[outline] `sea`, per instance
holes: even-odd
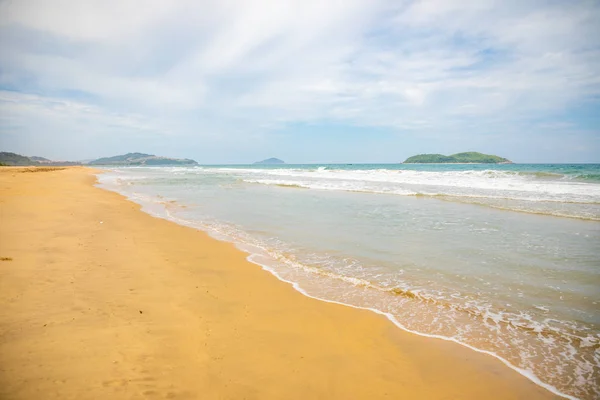
[[[489,354],[538,384],[563,397],[573,399],[600,399],[600,164],[348,164],[284,165],[220,165],[181,167],[108,167],[99,177],[99,186],[123,194],[152,215],[208,232],[217,239],[233,242],[254,262],[307,296],[385,314],[399,329],[434,338],[456,342],[473,350]]]

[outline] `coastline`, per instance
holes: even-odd
[[[78,167],[23,174],[26,168],[0,169],[1,204],[0,256],[13,259],[1,262],[0,299],[0,397],[24,399],[43,398],[324,398],[452,398],[544,399],[557,397],[494,359],[449,342],[414,335],[398,329],[384,317],[371,312],[315,300],[302,295],[246,260],[246,254],[197,230],[149,216],[119,194],[94,187],[94,170]]]

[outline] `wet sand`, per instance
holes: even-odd
[[[493,358],[456,344],[403,332],[382,315],[307,298],[246,259],[246,255],[228,243],[220,242],[199,231],[149,216],[118,194],[95,188],[93,170],[80,167],[58,169],[1,167],[0,178],[0,399],[461,399],[548,399],[556,397]]]

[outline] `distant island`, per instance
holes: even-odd
[[[166,157],[162,157],[154,155],[141,153],[127,153],[127,154],[110,157],[99,158],[88,163],[90,165],[116,165],[139,166],[181,165],[197,165],[196,161],[189,159],[179,159]]]
[[[277,158],[270,158],[260,161],[253,163],[256,164],[285,164],[285,162],[284,161]]]
[[[82,165],[108,165],[131,166],[140,166],[144,165],[149,166],[174,165],[197,165],[196,161],[189,159],[181,159],[157,156],[149,154],[139,153],[129,153],[117,156],[101,158],[87,162],[61,161],[54,161],[46,158],[35,156],[29,157],[9,152],[0,152],[0,166],[59,166]]]
[[[406,163],[474,163],[497,164],[509,164],[513,161],[494,155],[490,155],[477,152],[463,152],[447,156],[439,154],[421,154],[410,157],[403,162]]]

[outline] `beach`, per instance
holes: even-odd
[[[247,255],[232,244],[216,240],[204,232],[142,213],[139,205],[125,199],[122,195],[95,187],[97,171],[81,167],[66,168],[0,168],[0,368],[0,399],[9,399],[331,399],[542,399],[559,398],[487,354],[478,353],[456,343],[411,334],[396,327],[384,315],[306,297],[256,264],[246,261]]]

